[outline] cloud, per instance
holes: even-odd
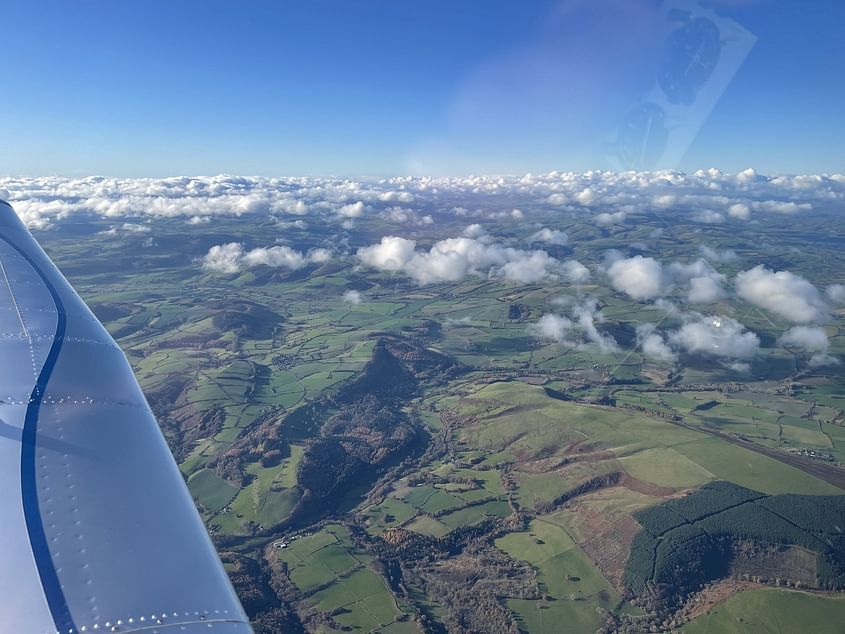
[[[152,228],[146,225],[142,225],[134,223],[124,223],[118,227],[113,225],[110,229],[100,232],[101,235],[110,235],[114,236],[119,235],[136,234],[146,234],[151,233]]]
[[[784,333],[778,340],[777,344],[788,349],[801,351],[812,355],[808,362],[811,367],[819,367],[839,364],[839,359],[829,354],[830,344],[827,334],[823,328],[816,326],[793,326]]]
[[[748,220],[750,217],[750,208],[748,204],[742,203],[734,203],[729,206],[727,210],[729,216],[741,220]]]
[[[306,254],[294,250],[286,246],[261,247],[246,251],[241,243],[232,242],[225,244],[212,246],[202,260],[203,269],[212,272],[230,274],[236,273],[242,270],[264,266],[294,270],[301,268],[310,263],[323,263],[330,259],[330,253],[325,249],[316,249]]]
[[[531,243],[538,242],[561,246],[565,246],[568,241],[568,235],[564,232],[560,230],[545,228],[545,227],[532,235],[529,240]]]
[[[619,211],[615,212],[604,212],[600,213],[595,216],[595,222],[601,226],[608,226],[616,224],[620,224],[625,221],[627,214],[623,211]]]
[[[700,258],[689,265],[676,262],[669,265],[668,270],[673,279],[676,283],[689,285],[687,298],[690,303],[712,303],[726,296],[722,285],[725,281],[725,276],[717,272],[706,260]]]
[[[762,265],[758,265],[752,269],[739,273],[736,278],[735,283],[739,296],[748,302],[777,314],[794,323],[806,323],[823,321],[828,317],[829,309],[818,290],[807,280],[788,271],[773,272]]]
[[[724,297],[725,293],[718,280],[712,277],[695,277],[690,280],[690,288],[688,294],[688,301],[691,303],[707,304],[715,302]]]
[[[381,239],[380,243],[358,249],[357,256],[363,264],[382,271],[402,271],[421,284],[460,280],[469,275],[501,277],[507,280],[522,283],[533,283],[555,276],[559,262],[544,251],[525,251],[506,247],[469,237],[448,238],[437,242],[427,251],[417,251],[415,241],[395,236],[386,236]]]
[[[827,287],[826,292],[827,295],[830,300],[838,304],[845,303],[845,287],[841,284],[834,284]]]
[[[480,224],[476,223],[470,225],[466,227],[462,233],[463,237],[473,238],[477,238],[483,236],[486,232]]]
[[[644,355],[650,359],[664,363],[673,364],[677,361],[678,357],[677,353],[670,348],[666,343],[662,335],[656,332],[656,324],[647,323],[636,326],[636,331],[638,344],[642,350]]]
[[[573,308],[573,317],[576,319],[588,341],[596,344],[599,348],[601,352],[605,354],[619,352],[619,347],[616,341],[611,335],[600,333],[595,326],[596,321],[601,322],[603,318],[600,311],[597,308],[597,301],[594,297],[581,304],[577,305]]]
[[[537,251],[525,252],[513,250],[506,250],[506,257],[510,260],[497,270],[497,274],[510,281],[526,284],[539,282],[553,276],[553,272],[558,266],[558,261],[550,256],[544,251]]]
[[[710,210],[702,210],[693,214],[692,218],[694,221],[706,224],[716,224],[723,223],[725,220],[724,216],[720,213]]]
[[[346,218],[357,218],[362,216],[365,209],[364,203],[360,201],[348,204],[341,206],[338,210],[338,214]]]
[[[709,261],[717,263],[729,263],[737,260],[737,255],[733,250],[727,249],[729,250],[718,251],[705,245],[700,245],[699,250],[702,256]]]
[[[370,267],[384,271],[400,271],[409,263],[415,252],[416,241],[394,236],[384,236],[378,244],[358,249],[357,256],[361,262]]]
[[[624,293],[636,300],[644,300],[653,299],[661,295],[664,291],[663,269],[661,263],[651,258],[638,255],[630,258],[617,260],[611,264],[607,270],[607,274],[614,289]]]
[[[681,325],[681,328],[668,334],[668,339],[671,344],[691,354],[700,354],[710,356],[734,359],[746,359],[752,357],[758,352],[760,344],[759,337],[754,333],[746,330],[741,323],[729,317],[721,316],[707,316],[694,314],[687,317],[693,320]]]
[[[778,340],[779,345],[790,348],[796,348],[808,352],[825,352],[829,351],[830,343],[827,335],[824,329],[820,327],[794,326],[787,330]]]
[[[348,290],[344,292],[344,293],[342,298],[344,302],[353,305],[359,305],[362,300],[362,296],[360,292],[356,290]]]
[[[582,205],[589,206],[593,204],[597,201],[598,197],[595,191],[591,187],[587,187],[575,195],[575,200]]]
[[[595,323],[601,323],[603,318],[596,298],[590,298],[571,307],[572,319],[562,315],[551,313],[546,314],[535,323],[529,326],[529,332],[541,340],[549,340],[561,343],[566,342],[573,346],[577,345],[576,341],[570,340],[567,336],[578,330],[583,337],[585,344],[589,343],[596,344],[601,352],[607,354],[619,352],[619,347],[612,335],[601,333]],[[562,297],[556,304],[561,305],[565,303]]]
[[[534,334],[537,338],[554,341],[560,343],[566,341],[566,336],[573,326],[571,320],[565,317],[550,313],[541,317],[538,322],[529,326],[530,332]]]
[[[561,272],[565,279],[574,284],[582,284],[587,282],[591,277],[589,269],[577,260],[566,260],[561,265]]]
[[[752,215],[762,223],[771,215],[816,213],[845,198],[845,175],[766,176],[755,172],[728,174],[712,169],[688,174],[668,171],[648,172],[554,172],[519,176],[403,177],[366,181],[332,178],[295,177],[285,178],[218,176],[125,179],[102,177],[69,178],[53,177],[0,177],[0,185],[26,225],[43,228],[78,214],[120,219],[266,215],[326,216],[354,219],[371,210],[378,213],[388,206],[415,204],[420,208],[438,208],[445,196],[460,203],[453,213],[482,217],[521,218],[512,211],[486,211],[490,196],[507,196],[515,208],[530,209],[539,202],[574,211],[602,208],[601,221],[619,222],[624,213],[669,213],[674,221],[707,220],[700,210],[710,210],[712,220],[720,215],[747,221]]]

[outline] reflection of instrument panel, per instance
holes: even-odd
[[[712,20],[705,18],[696,18],[673,32],[667,40],[657,77],[658,83],[671,103],[693,104],[698,91],[710,78],[718,63],[721,49],[720,32]]]
[[[661,57],[655,70],[655,85],[632,105],[609,138],[609,158],[613,169],[649,170],[677,167],[695,137],[756,41],[755,37],[736,23],[700,6],[693,0],[671,0],[663,4],[668,34],[662,48]]]
[[[668,133],[665,126],[665,113],[661,107],[653,103],[646,103],[634,108],[628,115],[619,130],[617,142],[619,157],[622,162],[627,165],[648,165],[655,164],[664,153],[668,137]]]

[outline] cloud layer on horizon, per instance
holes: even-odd
[[[696,222],[744,222],[767,215],[799,215],[813,212],[817,207],[845,200],[845,175],[764,176],[751,169],[728,175],[712,168],[688,174],[672,171],[646,172],[604,172],[527,174],[522,176],[400,177],[370,181],[305,177],[281,178],[227,176],[154,178],[64,177],[0,177],[0,189],[29,226],[42,228],[74,214],[85,213],[105,218],[238,216],[248,214],[274,214],[300,216],[320,213],[344,222],[391,207],[399,218],[406,206],[419,204],[436,205],[470,216],[523,220],[526,207],[541,206],[591,215],[597,225],[612,225],[643,211],[667,210]],[[506,196],[508,203],[495,212],[482,203],[497,195]],[[461,208],[445,202],[460,197]],[[473,211],[476,202],[487,210]],[[522,209],[513,208],[517,198]]]

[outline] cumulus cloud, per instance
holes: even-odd
[[[771,271],[761,264],[752,269],[739,273],[736,278],[735,284],[739,296],[748,302],[772,312],[796,323],[806,323],[823,321],[828,317],[829,309],[818,290],[807,280],[788,271]]]
[[[701,210],[693,214],[692,219],[698,222],[706,224],[716,224],[724,222],[725,220],[724,216],[720,213],[710,210]]]
[[[600,351],[605,354],[619,352],[619,347],[614,338],[610,335],[599,331],[596,325],[604,320],[596,298],[590,298],[585,301],[571,306],[572,319],[564,315],[549,313],[540,318],[537,322],[529,326],[529,332],[541,340],[549,340],[561,343],[565,342],[573,346],[579,345],[574,337],[569,336],[579,333],[584,344],[596,344]],[[563,306],[566,302],[562,298],[554,303]]]
[[[150,226],[133,223],[123,223],[122,225],[109,227],[110,229],[100,232],[103,235],[110,235],[114,236],[132,234],[149,234],[152,230]]]
[[[462,233],[463,237],[474,238],[478,238],[482,236],[486,233],[482,226],[477,223],[470,225],[466,227]]]
[[[737,254],[731,249],[720,251],[702,244],[698,249],[703,257],[711,262],[720,263],[729,263],[735,261],[737,258]]]
[[[662,335],[656,331],[656,324],[647,323],[637,326],[636,331],[638,344],[646,357],[656,361],[669,364],[673,364],[677,361],[678,355],[666,343]]]
[[[598,199],[596,192],[592,188],[588,187],[574,195],[575,200],[582,205],[589,206],[595,203]]]
[[[663,268],[660,262],[652,258],[638,255],[630,258],[617,260],[608,267],[607,274],[614,289],[624,293],[636,300],[644,300],[653,299],[664,293],[664,279]]]
[[[832,301],[839,304],[845,303],[845,287],[841,284],[834,284],[827,287],[826,291],[827,297]]]
[[[563,316],[550,313],[541,317],[538,322],[529,326],[529,329],[537,338],[554,341],[560,343],[566,341],[566,336],[573,326],[571,320]]]
[[[749,205],[745,203],[734,203],[729,206],[727,210],[729,216],[741,220],[748,220],[750,217],[750,213],[751,211]]]
[[[619,347],[612,335],[600,333],[594,324],[597,322],[601,323],[603,319],[601,312],[597,309],[598,303],[594,297],[581,304],[577,305],[573,308],[573,315],[582,330],[584,335],[588,341],[597,345],[602,353],[614,353],[619,351]]]
[[[323,263],[331,257],[329,252],[324,249],[316,249],[306,254],[294,250],[286,246],[260,247],[246,251],[241,243],[232,242],[225,244],[212,246],[202,260],[203,269],[212,272],[230,274],[236,273],[244,269],[266,266],[273,268],[298,269],[310,263]]]
[[[724,291],[718,280],[712,277],[695,277],[690,280],[690,286],[688,294],[688,302],[695,303],[707,304],[715,302],[724,297]]]
[[[668,270],[675,282],[689,285],[687,298],[690,303],[712,303],[724,297],[725,293],[722,285],[725,281],[725,276],[717,272],[706,260],[700,258],[689,265],[676,262],[669,265]]]
[[[604,212],[600,213],[595,216],[595,222],[601,226],[608,226],[623,223],[627,216],[626,212],[622,211],[618,211],[616,212]]]
[[[342,298],[344,302],[353,305],[359,305],[362,300],[362,296],[360,292],[356,290],[348,290],[344,292],[344,293]]]
[[[600,207],[610,221],[617,223],[624,213],[666,212],[678,219],[692,219],[702,208],[718,215],[747,220],[752,213],[763,222],[767,215],[813,213],[845,198],[845,178],[841,175],[767,176],[757,173],[726,174],[714,169],[687,174],[669,171],[647,172],[604,172],[527,174],[523,176],[401,177],[362,182],[347,179],[242,177],[227,175],[154,179],[124,179],[100,177],[72,178],[52,177],[0,178],[0,186],[28,226],[45,227],[78,213],[93,214],[104,218],[237,216],[246,214],[323,215],[352,219],[369,210],[380,212],[383,206],[416,204],[421,208],[438,205],[444,195],[463,201],[453,212],[457,214],[521,219],[516,211],[484,212],[489,195],[506,195],[522,210],[540,202],[574,210]]]
[[[582,284],[588,282],[591,276],[589,269],[577,260],[566,260],[561,265],[561,273],[565,279],[574,284]]]
[[[357,218],[363,215],[365,208],[364,202],[359,201],[358,202],[347,204],[339,207],[338,214],[346,218]]]
[[[469,237],[448,238],[437,242],[427,251],[417,251],[415,241],[395,236],[384,236],[378,244],[358,249],[357,256],[362,263],[378,270],[403,272],[421,284],[460,280],[468,275],[488,275],[522,283],[534,283],[555,275],[560,262],[543,251],[527,251],[505,247]]]
[[[778,344],[785,347],[796,348],[808,352],[827,352],[829,349],[829,339],[824,329],[820,327],[798,326],[794,326],[785,332],[778,340]]]
[[[778,340],[778,344],[788,349],[795,350],[810,354],[809,365],[813,367],[818,367],[838,364],[840,360],[829,354],[830,344],[827,334],[823,328],[816,326],[793,326],[784,333]]]
[[[378,244],[358,249],[357,256],[362,263],[373,268],[384,271],[400,271],[409,263],[415,252],[416,241],[394,236],[384,236]]]
[[[568,241],[568,237],[566,233],[560,230],[546,228],[544,227],[532,235],[529,242],[541,242],[554,245],[562,246],[566,245]]]
[[[701,354],[710,356],[734,359],[746,359],[752,357],[758,352],[760,344],[759,337],[754,333],[746,330],[744,325],[730,317],[718,316],[690,315],[691,320],[684,324],[677,330],[669,333],[668,338],[671,344],[691,354]]]

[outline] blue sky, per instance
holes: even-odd
[[[264,2],[77,0],[4,2],[0,71],[0,174],[159,176],[179,174],[334,175],[359,177],[404,174],[516,173],[622,167],[613,148],[628,114],[654,97],[658,69],[676,53],[663,47],[669,34],[703,13],[694,0],[673,3],[692,12],[670,22],[658,0],[484,0],[313,0]],[[741,51],[733,79],[707,84],[689,106],[665,105],[668,151],[644,165],[689,170],[714,166],[730,172],[752,166],[766,173],[845,172],[845,37],[845,3],[838,0],[720,0],[714,22],[722,32],[721,63]],[[730,24],[743,29],[727,38]],[[699,130],[688,140],[683,130]]]

